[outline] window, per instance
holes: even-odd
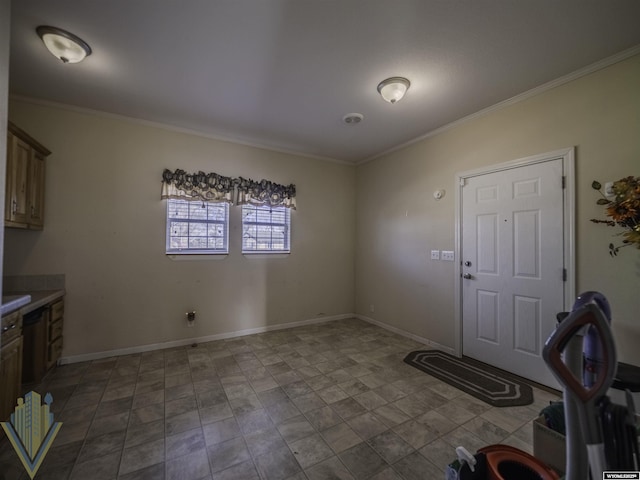
[[[242,253],[267,253],[271,252],[290,253],[290,209],[285,207],[271,207],[265,206],[243,205],[242,210],[243,233],[242,244]]]
[[[227,203],[217,203],[167,199],[167,217],[166,254],[228,254],[228,229],[229,207]]]

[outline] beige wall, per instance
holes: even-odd
[[[430,249],[454,249],[454,227],[455,173],[569,147],[576,146],[576,266],[577,291],[600,290],[610,299],[614,315],[614,331],[621,360],[640,365],[640,251],[628,247],[622,250],[618,258],[610,258],[607,248],[614,230],[588,222],[591,217],[603,217],[602,208],[596,205],[597,193],[590,188],[592,180],[608,181],[631,175],[640,175],[640,55],[521,102],[472,120],[396,152],[357,167],[356,312],[448,347],[454,347],[454,263],[429,261]],[[431,193],[439,188],[447,189],[446,197],[437,203]]]
[[[267,151],[171,131],[128,121],[13,100],[9,102],[9,118],[54,152],[47,161],[46,198],[46,225],[43,232],[7,230],[5,242],[4,275],[66,274],[67,295],[64,357],[102,351],[221,334],[349,313],[354,310],[355,167]],[[161,174],[165,167],[269,180],[297,185],[298,210],[292,213],[292,253],[287,256],[243,256],[240,252],[241,233],[239,207],[231,207],[230,254],[225,258],[191,261],[174,261],[165,256],[165,202],[159,199]],[[197,310],[197,323],[192,329],[185,326],[184,313],[188,310]]]

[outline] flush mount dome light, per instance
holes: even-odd
[[[385,101],[393,104],[402,99],[404,96],[410,85],[410,81],[403,77],[392,77],[384,80],[377,86],[377,90]]]
[[[64,63],[77,63],[83,60],[84,58],[92,53],[90,46],[85,42],[74,34],[58,28],[49,26],[39,26],[36,30],[38,34],[47,48],[54,56],[58,58]]]

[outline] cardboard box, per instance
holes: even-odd
[[[534,456],[560,473],[564,473],[566,468],[566,443],[565,436],[547,427],[544,416],[540,415],[533,423],[533,444]]]

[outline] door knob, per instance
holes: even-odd
[[[464,264],[465,266],[469,267],[473,264],[469,261],[465,261]]]
[[[471,274],[467,273],[466,272],[463,276],[464,279],[471,279],[473,278]]]

